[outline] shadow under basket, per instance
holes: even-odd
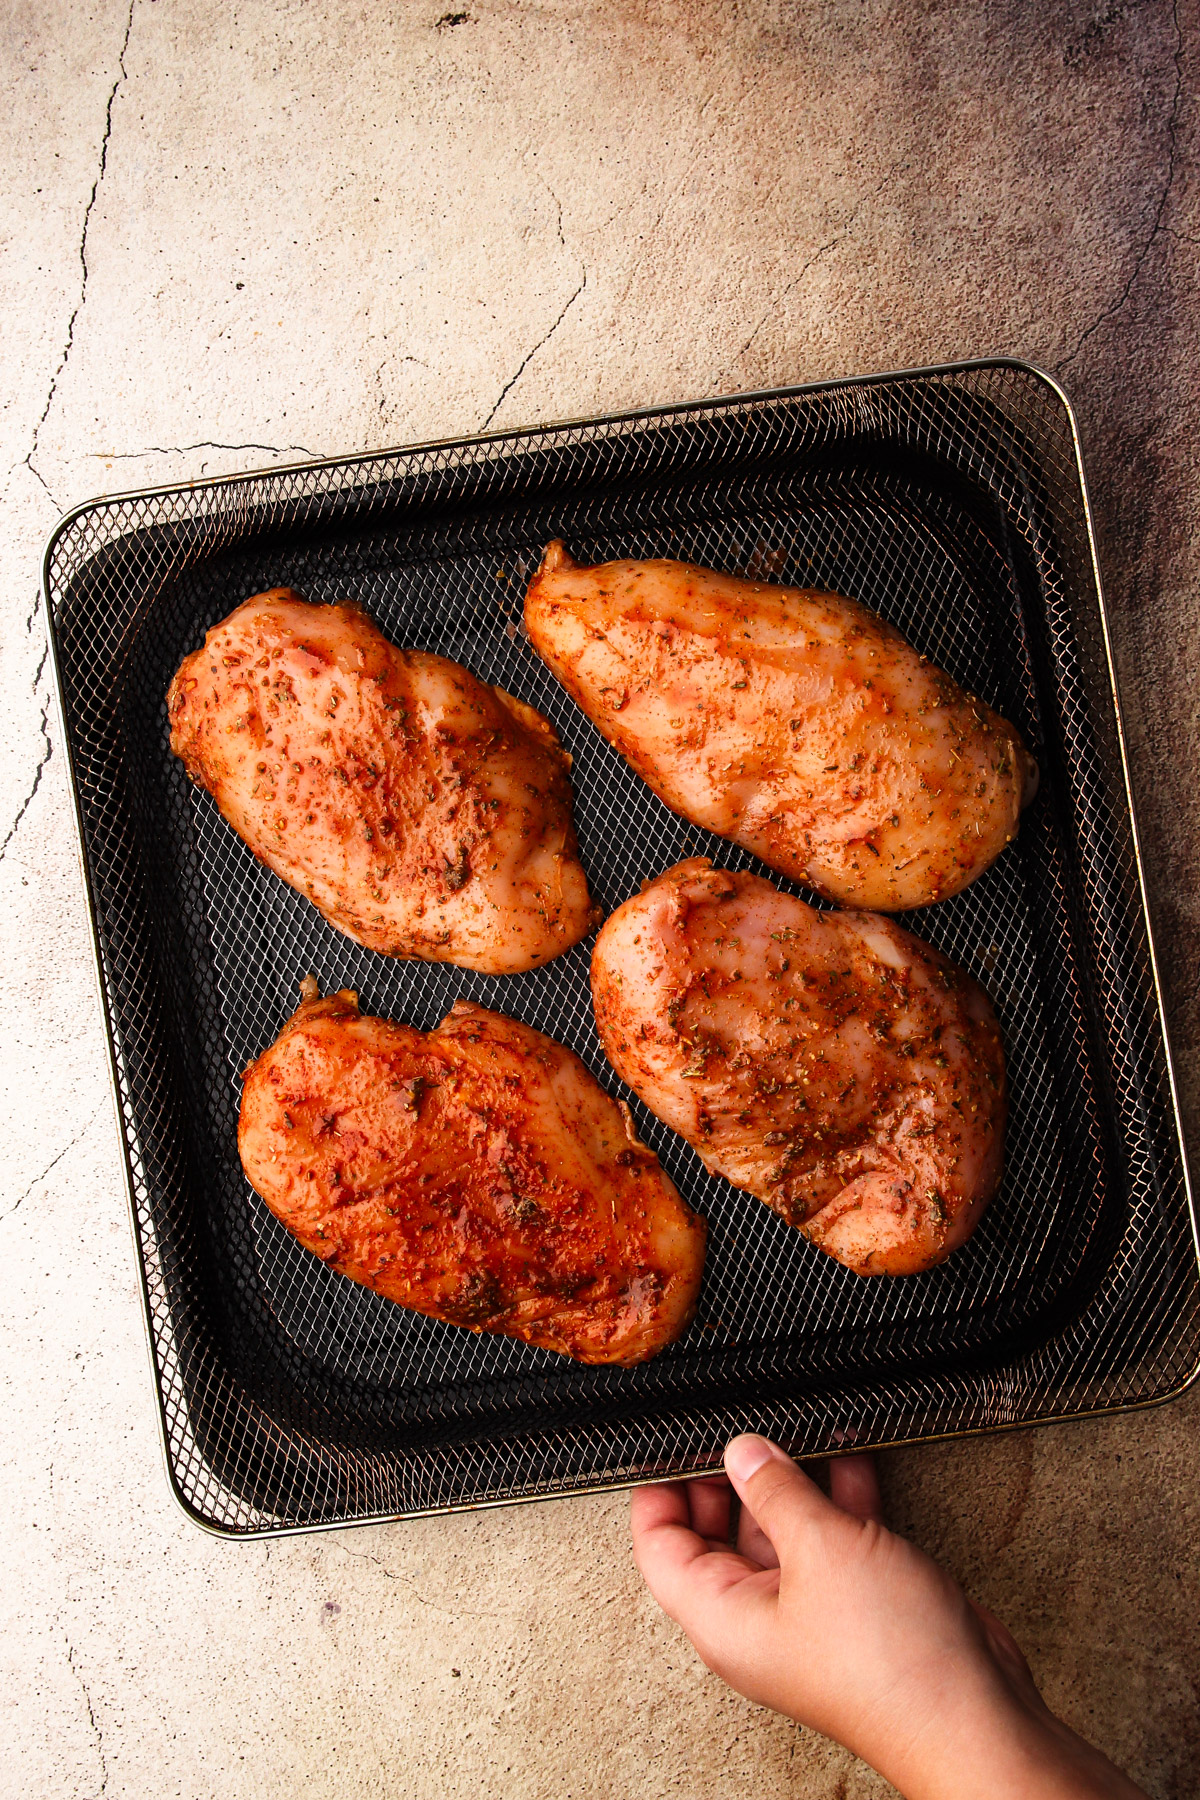
[[[168,1467],[179,1501],[204,1526],[236,1535],[267,1534],[609,1487],[712,1468],[731,1433],[758,1428],[804,1455],[1010,1426],[1157,1401],[1185,1387],[1200,1362],[1197,1247],[1148,933],[1076,431],[1062,391],[1025,364],[991,361],[793,389],[250,475],[90,503],[61,522],[46,553],[45,591],[86,871]],[[165,694],[174,669],[212,625],[255,591],[290,584],[315,601],[358,600],[395,642],[448,655],[543,710],[572,754],[577,832],[594,896],[607,913],[668,865],[698,852],[731,869],[759,867],[749,854],[687,825],[660,803],[582,715],[531,650],[521,626],[524,586],[551,535],[581,560],[662,556],[857,597],[1016,724],[1040,763],[1042,786],[1012,847],[963,894],[902,920],[970,971],[994,998],[1009,1061],[1011,1108],[1003,1186],[971,1240],[941,1268],[908,1279],[861,1279],[824,1256],[759,1202],[709,1175],[685,1143],[633,1100],[637,1128],[711,1229],[698,1318],[679,1343],[638,1369],[588,1368],[504,1338],[480,1336],[410,1313],[329,1271],[291,1239],[245,1182],[235,1149],[241,1071],[280,1031],[306,973],[359,991],[364,1009],[430,1028],[460,995],[512,1015],[566,1043],[617,1094],[591,1019],[587,944],[524,976],[496,977],[377,956],[346,939],[253,857],[169,753]]]

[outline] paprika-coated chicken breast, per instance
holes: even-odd
[[[595,1013],[604,1047],[615,1070],[656,1114],[691,1143],[709,1169],[764,1200],[826,1252],[860,1274],[910,1274],[936,1265],[967,1237],[999,1184],[1006,1109],[1004,1056],[992,1007],[980,987],[945,957],[886,918],[867,912],[819,912],[753,874],[721,871],[697,857],[668,870],[611,915],[598,936],[591,967]]]
[[[1036,767],[1011,725],[923,657],[892,627],[853,599],[745,580],[675,561],[618,561],[580,568],[555,540],[526,592],[525,619],[531,642],[578,704],[665,803],[689,821],[745,846],[770,866],[841,904],[893,911],[916,907],[958,892],[993,862],[1017,830],[1020,811],[1036,789]]]
[[[646,1360],[679,1336],[692,1318],[701,1277],[706,1229],[635,1134],[628,1108],[609,1097],[571,1051],[511,1018],[463,1001],[430,1033],[360,1013],[356,995],[347,989],[321,1000],[309,976],[302,1004],[276,1041],[245,1071],[238,1147],[247,1178],[299,1243],[339,1272],[408,1308],[475,1331],[501,1333],[590,1363],[628,1366]]]
[[[539,966],[580,940],[596,923],[572,827],[568,759],[548,721],[533,708],[441,656],[398,649],[356,605],[314,605],[290,589],[276,589],[247,600],[215,628],[178,669],[168,696],[172,748],[258,858],[312,901],[332,925],[367,947],[391,956],[445,962],[494,974]]]

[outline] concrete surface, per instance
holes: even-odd
[[[1200,22],[1195,0],[995,0],[983,6],[877,1],[468,0],[457,24],[430,0],[9,0],[1,22],[0,215],[4,379],[0,396],[0,635],[3,1170],[3,1571],[0,1575],[0,1795],[142,1800],[398,1796],[805,1796],[862,1800],[888,1790],[849,1755],[725,1692],[643,1593],[629,1559],[622,1496],[260,1545],[211,1542],[174,1511],[161,1470],[60,748],[54,736],[37,583],[40,544],[61,509],[98,491],[563,415],[993,351],[1021,353],[1062,374],[1083,415],[1189,1119],[1200,1122],[1200,793],[1196,781],[1197,82]],[[1162,1799],[1196,1793],[1200,1398],[1144,1415],[888,1456],[885,1475],[896,1521],[946,1561],[1025,1643],[1052,1702]]]

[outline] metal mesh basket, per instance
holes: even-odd
[[[1151,1402],[1183,1387],[1200,1362],[1196,1243],[1153,974],[1077,442],[1063,394],[1028,366],[998,361],[829,384],[253,475],[89,504],[62,521],[46,553],[45,584],[88,881],[169,1469],[180,1501],[202,1523],[233,1534],[266,1533],[590,1489],[713,1466],[729,1433],[753,1426],[810,1455]],[[1042,789],[1012,848],[964,894],[904,921],[978,976],[995,1000],[1008,1051],[1012,1100],[1004,1186],[970,1242],[939,1270],[903,1280],[861,1280],[820,1253],[758,1201],[707,1175],[690,1149],[634,1101],[638,1128],[711,1227],[698,1321],[679,1344],[637,1370],[589,1369],[503,1338],[480,1337],[407,1312],[332,1273],[290,1239],[243,1180],[235,1148],[240,1074],[293,1011],[302,974],[359,989],[365,1009],[429,1028],[463,995],[551,1032],[617,1092],[591,1021],[585,945],[530,974],[496,978],[362,951],[255,860],[169,754],[164,694],[179,659],[246,595],[284,583],[319,601],[356,597],[395,641],[447,654],[541,708],[573,755],[577,831],[594,894],[607,911],[685,854],[741,869],[754,859],[670,814],[591,727],[533,654],[520,625],[524,582],[551,534],[584,560],[665,554],[858,597],[1016,723],[1042,764]]]

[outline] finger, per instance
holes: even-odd
[[[783,1450],[763,1436],[748,1434],[733,1439],[725,1450],[725,1467],[736,1491],[760,1529],[773,1546],[777,1556],[798,1533],[825,1520],[838,1511]]]
[[[778,1557],[773,1545],[747,1506],[742,1505],[740,1512],[737,1539],[737,1549],[741,1554],[764,1568],[778,1567]]]
[[[667,1581],[673,1584],[682,1579],[691,1563],[708,1552],[708,1547],[691,1526],[689,1504],[684,1483],[677,1482],[637,1488],[632,1494],[630,1520],[635,1562],[655,1597],[663,1604],[660,1588]]]
[[[631,1493],[631,1527],[636,1548],[637,1540],[648,1531],[673,1524],[690,1530],[690,1512],[685,1484],[679,1481],[656,1483],[636,1488]]]
[[[869,1519],[881,1524],[885,1523],[882,1501],[874,1459],[867,1451],[833,1459],[829,1467],[830,1498],[841,1510],[861,1519]]]
[[[732,1490],[725,1476],[694,1478],[685,1484],[692,1528],[703,1538],[725,1543],[729,1538]]]
[[[697,1628],[726,1590],[749,1575],[762,1575],[755,1565],[730,1550],[715,1550],[687,1523],[688,1503],[684,1484],[666,1484],[635,1490],[631,1502],[631,1522],[636,1563],[656,1601],[689,1632]]]

